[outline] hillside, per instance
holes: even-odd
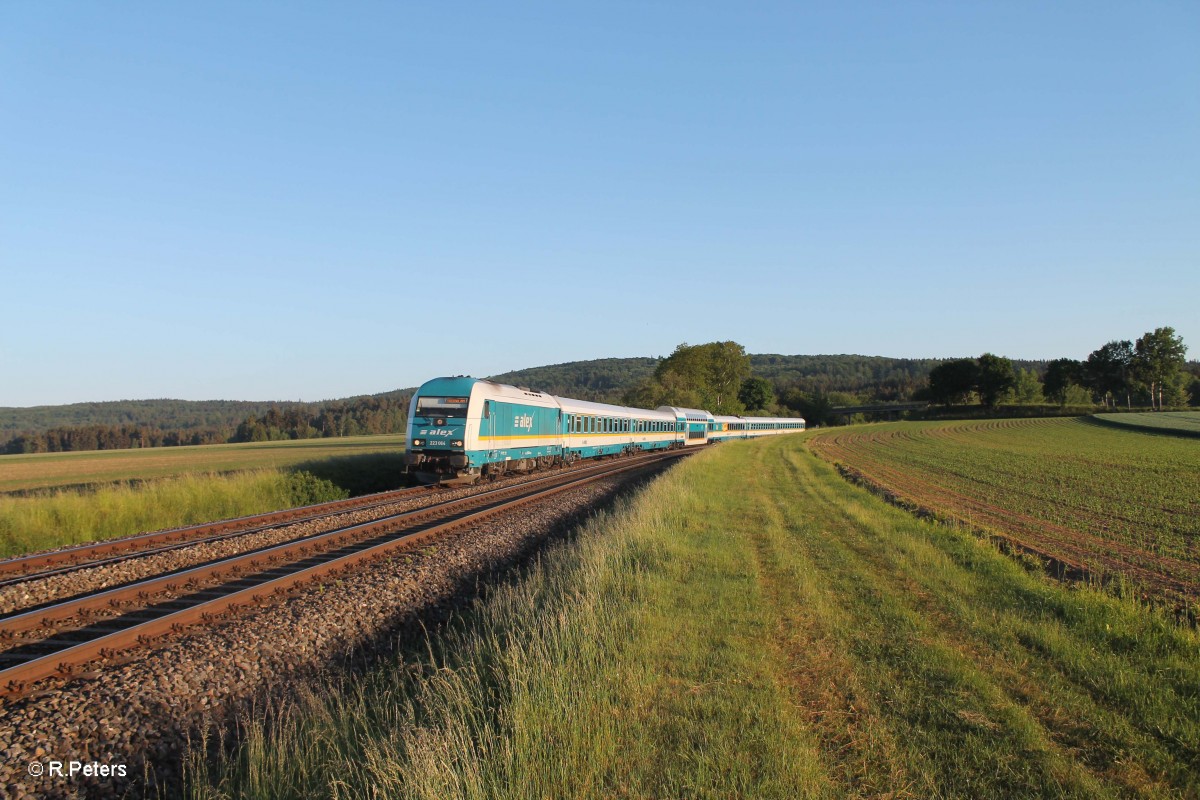
[[[395,401],[411,395],[413,388],[403,388],[371,395],[316,402],[206,400],[196,401],[165,399],[112,401],[22,408],[0,407],[0,444],[22,433],[37,433],[58,428],[89,426],[127,426],[176,431],[233,430],[250,416],[263,417],[272,407],[282,412],[292,409],[314,416],[326,407],[374,399]],[[879,399],[905,399],[925,381],[930,370],[939,363],[937,359],[908,359],[853,355],[797,355],[759,354],[750,356],[753,374],[771,380],[779,391],[789,388],[870,395]],[[558,395],[598,401],[619,402],[626,389],[651,376],[660,360],[651,356],[580,361],[536,367],[489,376],[492,380],[528,387]],[[1015,361],[1016,367],[1039,368],[1043,362]]]
[[[909,359],[844,354],[838,355],[805,355],[751,354],[750,358],[752,374],[770,380],[779,392],[792,388],[808,392],[815,391],[865,395],[864,399],[888,401],[909,399],[916,390],[925,384],[930,371],[941,362],[937,359]],[[645,357],[571,362],[516,371],[490,376],[493,380],[586,400],[619,402],[625,391],[640,381],[652,376],[659,360]],[[1014,360],[1014,367],[1027,369],[1041,369],[1045,362]]]
[[[647,357],[613,358],[573,362],[537,367],[489,376],[491,380],[519,386],[524,386],[555,395],[605,402],[620,402],[623,393],[638,382],[652,376],[660,359]]]
[[[305,408],[318,405],[293,402],[207,400],[193,401],[165,399],[94,402],[20,408],[0,407],[0,442],[19,432],[38,432],[58,427],[95,425],[112,426],[128,425],[187,430],[234,427],[251,415],[262,415],[272,407],[284,410],[291,408]]]

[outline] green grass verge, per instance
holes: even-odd
[[[418,651],[359,679],[312,686],[295,702],[246,722],[240,745],[210,762],[199,744],[187,762],[189,797],[408,797],[1058,797],[1195,796],[1200,776],[1200,637],[1129,601],[1049,582],[966,533],[917,520],[843,481],[795,437],[726,445],[683,463],[631,502],[591,521],[573,542],[557,546]]]
[[[304,472],[289,473],[278,470],[257,470],[227,475],[191,474],[133,485],[109,485],[94,491],[61,490],[52,494],[27,497],[0,496],[0,557],[10,557],[34,551],[149,531],[254,514],[346,497],[350,494],[333,483]]]
[[[394,454],[402,451],[405,438],[402,434],[342,438],[126,450],[0,456],[0,492],[23,492],[55,487],[90,485],[176,476],[187,473],[219,473],[261,469],[279,469],[335,458],[355,457],[373,453]]]
[[[1100,423],[1153,433],[1176,435],[1188,437],[1200,437],[1200,412],[1157,412],[1147,413],[1097,414],[1091,416]]]

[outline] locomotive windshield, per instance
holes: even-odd
[[[457,418],[465,418],[467,414],[467,398],[425,397],[418,398],[416,413],[419,416]]]

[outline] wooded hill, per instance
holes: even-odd
[[[943,361],[938,359],[907,359],[853,355],[806,355],[750,354],[751,375],[769,380],[779,393],[790,388],[810,393],[841,394],[846,402],[885,402],[909,400],[919,390],[927,385],[929,373]],[[652,377],[662,358],[612,358],[598,360],[571,362],[510,372],[492,376],[493,380],[584,400],[620,403],[627,392],[638,383]],[[1013,361],[1015,367],[1036,370],[1044,368],[1046,361]]]

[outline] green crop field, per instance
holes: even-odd
[[[1152,607],[1087,586],[1053,581],[965,529],[923,521],[850,483],[808,449],[803,435],[724,445],[695,456],[542,556],[443,629],[363,677],[315,679],[300,689],[298,701],[244,722],[238,746],[214,749],[198,741],[187,762],[187,795],[196,798],[546,798],[569,797],[670,798],[1043,798],[1195,797],[1200,783],[1200,635]],[[1027,441],[1072,430],[1031,426]],[[951,436],[1005,437],[1003,432],[950,431]]]
[[[66,486],[83,486],[175,476],[191,473],[219,473],[292,467],[311,461],[403,450],[404,438],[401,434],[341,438],[143,449],[0,456],[0,493]]]
[[[1106,424],[1119,425],[1142,429],[1150,432],[1163,433],[1195,437],[1200,437],[1200,412],[1157,412],[1153,413],[1098,414],[1093,416],[1099,421]]]
[[[811,447],[828,460],[843,465],[905,501],[1001,535],[1024,548],[1095,575],[1120,576],[1144,590],[1193,600],[1200,592],[1200,446],[1193,440],[1104,426],[1083,418],[887,424],[825,431],[812,438]]]

